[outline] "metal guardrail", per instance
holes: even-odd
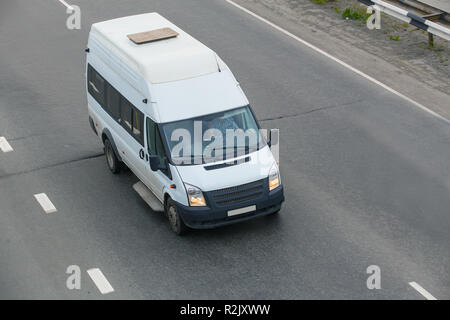
[[[402,21],[410,24],[416,27],[426,31],[430,34],[438,36],[450,42],[450,28],[443,25],[430,20],[429,17],[434,16],[432,17],[436,18],[436,14],[427,14],[422,16],[409,12],[403,8],[400,7],[382,0],[357,0],[360,2],[368,6],[371,6],[381,11]],[[432,42],[432,37],[429,41]]]
[[[450,2],[446,4],[442,2],[438,2],[441,0],[395,0],[401,4],[405,5],[408,9],[410,7],[426,14],[421,17],[434,21],[440,19],[445,22],[450,22]],[[430,4],[434,4],[436,6],[431,6]],[[430,1],[437,1],[433,2]]]

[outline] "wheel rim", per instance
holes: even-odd
[[[168,212],[169,221],[172,228],[175,232],[178,232],[179,226],[179,222],[178,215],[175,208],[172,206],[170,206]]]
[[[106,154],[108,165],[111,169],[113,168],[113,164],[114,162],[112,152],[110,147],[108,146],[106,149]]]

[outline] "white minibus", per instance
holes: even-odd
[[[148,13],[110,20],[93,24],[90,31],[86,54],[86,85],[90,126],[104,145],[107,165],[113,173],[118,173],[123,168],[129,168],[140,181],[133,186],[154,211],[162,211],[166,213],[172,229],[176,234],[182,234],[189,228],[201,229],[212,228],[279,212],[284,199],[283,188],[277,161],[271,152],[271,137],[262,133],[248,100],[229,68],[213,51],[157,13]]]

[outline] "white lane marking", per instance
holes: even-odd
[[[115,291],[114,290],[113,288],[101,271],[101,270],[97,268],[94,268],[92,269],[87,270],[87,272],[99,290],[102,294],[107,294]]]
[[[68,8],[68,9],[73,10],[73,7],[63,0],[58,0],[59,2]]]
[[[424,111],[450,124],[450,120],[444,117],[421,104],[404,95],[385,84],[375,79],[361,71],[353,67],[341,60],[322,50],[317,47],[293,34],[286,30],[262,17],[251,11],[237,4],[231,0],[225,0],[225,1],[252,16],[269,25],[279,31],[305,45],[319,53],[329,58],[347,68],[357,74],[382,87],[392,93],[404,99],[413,104]]]
[[[426,299],[431,300],[438,300],[426,290],[417,283],[415,282],[409,282],[409,283],[412,287],[426,298]]]
[[[5,137],[0,137],[0,149],[5,153],[14,151],[13,150],[13,149],[6,139]]]
[[[42,194],[35,194],[34,196],[41,206],[46,213],[53,213],[57,211],[56,207],[53,204],[45,193],[40,193]]]

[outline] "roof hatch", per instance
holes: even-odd
[[[136,44],[138,44],[138,45],[152,42],[176,37],[180,34],[170,28],[162,28],[160,29],[159,29],[143,32],[132,34],[127,35],[128,38]]]

